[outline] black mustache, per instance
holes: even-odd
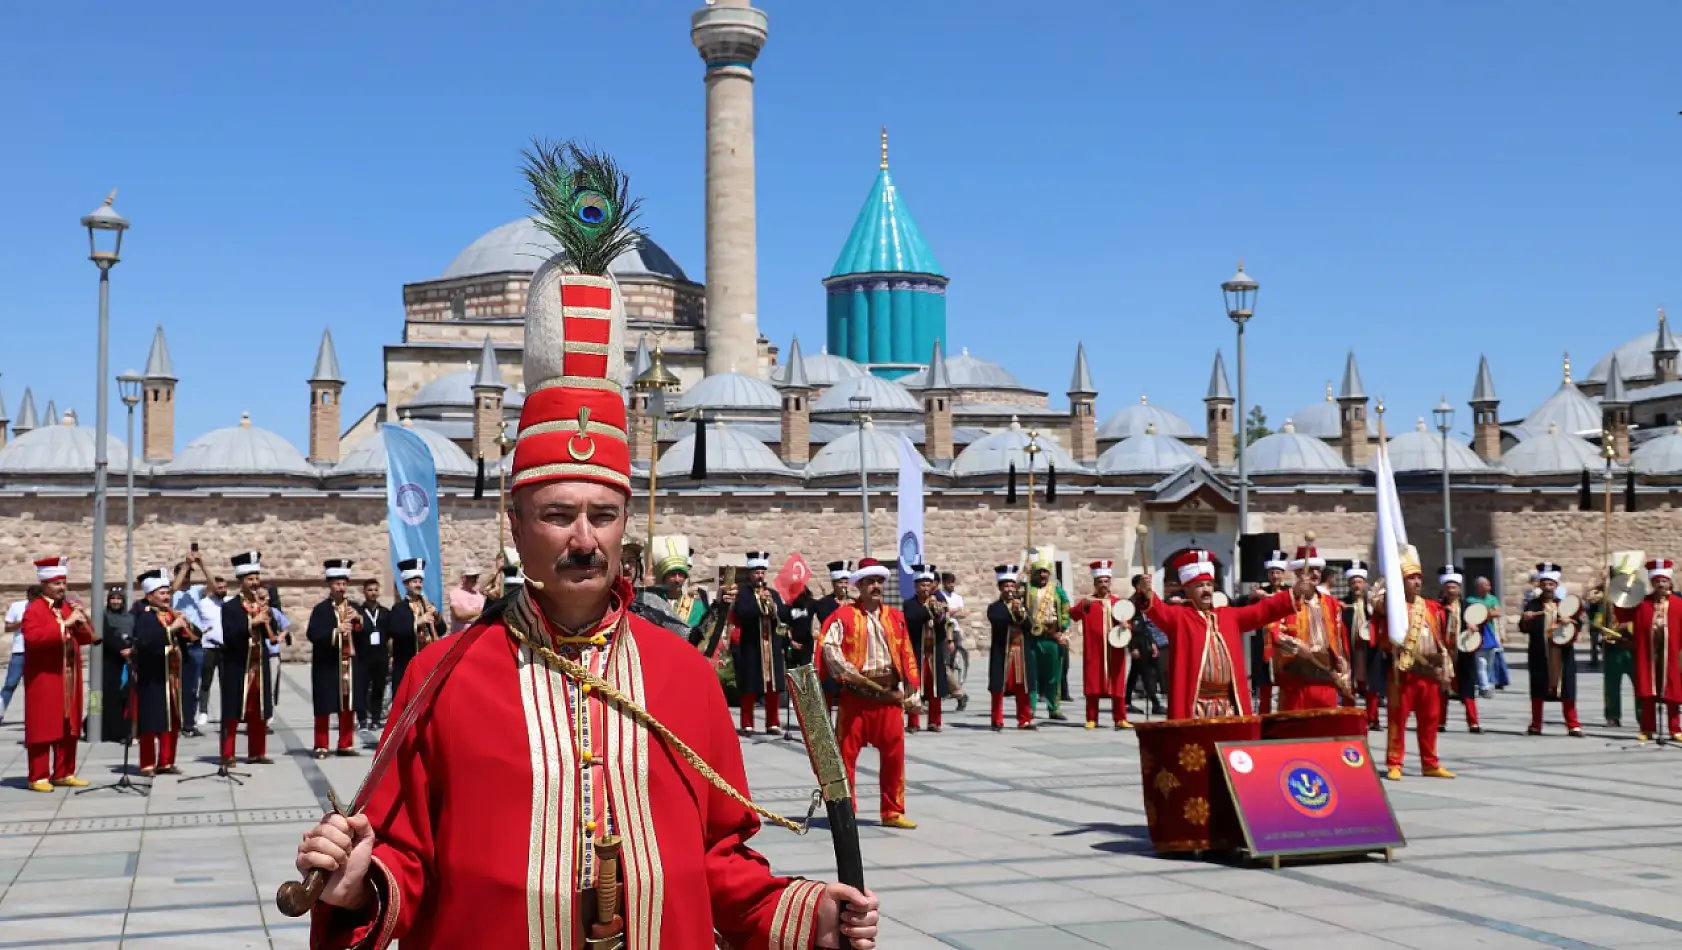
[[[604,553],[598,549],[597,551],[570,553],[562,556],[556,560],[554,568],[557,573],[569,569],[588,569],[592,568],[606,570],[609,566],[608,561]]]

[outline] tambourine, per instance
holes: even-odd
[[[1489,610],[1485,604],[1470,604],[1465,609],[1463,614],[1464,626],[1458,636],[1457,645],[1461,652],[1476,652],[1482,645],[1482,625],[1488,620]]]
[[[1223,591],[1215,590],[1212,596],[1212,606],[1216,608],[1223,608],[1229,606],[1230,600]]]
[[[1117,624],[1128,624],[1135,618],[1137,612],[1136,605],[1129,599],[1120,599],[1111,606],[1111,618]]]
[[[1577,631],[1575,624],[1569,621],[1565,621],[1556,625],[1550,637],[1551,641],[1554,645],[1563,646],[1569,644],[1575,639]]]
[[[1565,594],[1560,601],[1557,615],[1561,617],[1570,618],[1576,617],[1582,610],[1581,599],[1575,594]]]

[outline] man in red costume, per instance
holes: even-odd
[[[67,557],[47,557],[34,562],[43,595],[28,603],[17,635],[24,638],[25,728],[29,787],[36,792],[51,792],[54,786],[84,787],[89,782],[74,775],[77,745],[81,735],[83,714],[82,646],[97,643],[90,618],[82,605],[67,600]]]
[[[1443,709],[1443,692],[1452,681],[1454,643],[1446,639],[1442,604],[1422,597],[1423,573],[1416,550],[1408,545],[1401,562],[1408,629],[1401,638],[1391,637],[1384,599],[1375,602],[1374,636],[1387,645],[1392,657],[1388,698],[1388,720],[1387,777],[1391,781],[1401,781],[1405,750],[1406,723],[1410,715],[1417,716],[1417,732],[1423,776],[1438,778],[1454,778],[1455,774],[1441,767],[1437,754],[1437,741]]]
[[[1345,633],[1342,623],[1342,604],[1318,589],[1325,563],[1312,545],[1300,546],[1287,568],[1308,579],[1312,591],[1289,618],[1267,627],[1273,681],[1278,688],[1279,712],[1337,708],[1344,694],[1352,696]]]
[[[402,711],[437,669],[447,674],[410,730],[393,714],[382,742],[399,744],[361,816],[330,816],[305,836],[295,865],[331,872],[312,921],[311,946],[320,950],[484,948],[578,949],[595,920],[596,842],[609,834],[622,839],[618,877],[624,944],[632,950],[712,950],[716,933],[738,950],[875,945],[876,899],[844,885],[778,877],[747,842],[760,828],[754,811],[736,799],[748,790],[741,750],[725,700],[707,660],[677,635],[628,612],[634,593],[619,569],[631,487],[624,379],[624,309],[618,286],[605,270],[612,248],[595,254],[594,274],[569,273],[572,259],[557,255],[538,269],[528,290],[524,369],[527,392],[514,455],[510,529],[528,582],[464,631],[421,652],[411,663],[392,708]],[[587,187],[581,163],[617,179],[594,155],[544,146],[527,170],[564,195],[582,189],[586,225],[618,198]],[[686,753],[628,711],[634,703],[689,748]],[[543,219],[556,230],[571,226],[558,210]]]
[[[1199,719],[1250,714],[1242,634],[1292,615],[1300,603],[1306,600],[1313,586],[1300,574],[1293,590],[1283,590],[1250,605],[1214,607],[1215,565],[1207,550],[1190,550],[1175,558],[1171,565],[1176,571],[1189,604],[1170,605],[1154,595],[1148,575],[1135,586],[1135,597],[1151,621],[1170,638],[1169,719]]]
[[[852,576],[858,598],[833,613],[824,628],[820,643],[829,677],[841,683],[838,737],[850,785],[856,787],[854,778],[857,759],[864,745],[877,747],[880,758],[879,781],[883,826],[911,830],[918,826],[905,817],[904,709],[920,695],[919,672],[902,612],[882,603],[882,588],[890,572],[874,558],[861,558]]]
[[[1083,639],[1083,689],[1086,699],[1086,729],[1096,729],[1099,713],[1100,699],[1110,698],[1113,727],[1117,730],[1132,728],[1126,717],[1127,647],[1131,637],[1126,625],[1115,623],[1113,609],[1122,598],[1112,593],[1113,560],[1101,559],[1090,564],[1094,587],[1093,596],[1080,600],[1071,611],[1072,618],[1081,624]],[[1121,647],[1110,643],[1111,631],[1118,628],[1121,635]]]
[[[1635,609],[1619,609],[1618,620],[1622,623],[1633,623],[1634,675],[1640,733],[1643,741],[1656,734],[1658,727],[1658,705],[1662,702],[1667,708],[1667,730],[1674,740],[1682,742],[1682,598],[1673,593],[1674,560],[1661,558],[1646,561],[1651,593]]]

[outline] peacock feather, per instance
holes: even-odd
[[[560,244],[570,262],[584,275],[606,276],[611,262],[626,251],[636,247],[645,236],[644,230],[635,224],[641,201],[629,196],[629,179],[609,156],[569,141],[556,144],[534,140],[532,147],[523,151],[522,171],[533,192],[528,200],[537,226]]]

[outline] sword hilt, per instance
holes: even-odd
[[[289,881],[280,885],[276,894],[276,906],[285,916],[295,918],[308,913],[319,900],[329,880],[329,873],[323,869],[312,868],[305,875],[302,881]],[[329,787],[328,796],[332,810],[330,814],[346,814],[340,806],[333,790]]]

